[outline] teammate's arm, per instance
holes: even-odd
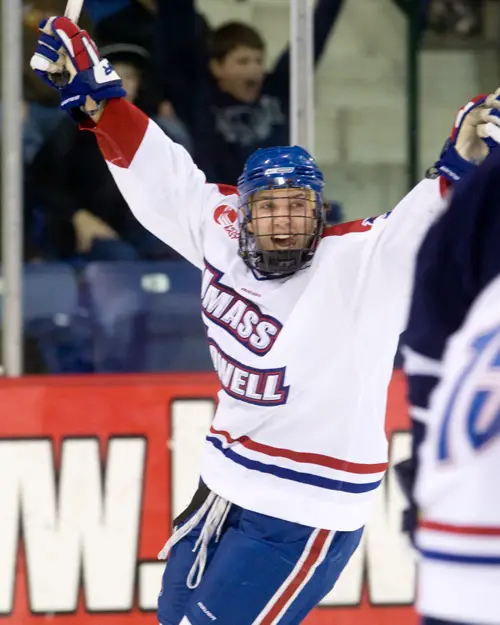
[[[413,435],[412,457],[396,468],[406,494],[412,505],[406,519],[406,529],[413,532],[416,521],[416,508],[413,502],[412,491],[418,465],[418,449],[425,436],[428,409],[431,395],[441,377],[441,363],[448,339],[460,328],[475,298],[500,272],[499,240],[500,236],[500,198],[498,192],[498,181],[500,177],[500,149],[496,148],[491,155],[456,188],[448,209],[430,229],[425,238],[417,256],[413,293],[408,324],[404,337],[405,370],[408,378],[408,392]]]
[[[145,227],[197,266],[203,268],[203,227],[205,216],[219,203],[221,195],[216,185],[208,184],[202,171],[196,167],[187,151],[167,137],[161,129],[133,105],[124,100],[109,100],[98,119],[83,122],[81,126],[95,133],[100,149],[121,192],[135,216]]]
[[[500,111],[500,102],[496,100],[499,92],[488,96],[478,96],[459,110],[451,134],[444,147],[439,159],[427,175],[395,208],[386,219],[376,219],[373,225],[374,234],[377,238],[376,254],[380,262],[374,265],[381,268],[384,273],[384,282],[389,292],[399,298],[405,297],[408,302],[410,294],[408,276],[413,274],[416,254],[425,235],[431,225],[447,207],[450,193],[459,182],[468,177],[487,156],[494,142],[488,138],[489,124],[494,124],[497,129],[500,125],[500,118],[491,115],[491,108]]]
[[[106,59],[101,59],[97,48],[87,33],[81,30],[67,18],[57,17],[42,23],[39,43],[31,64],[40,77],[61,92],[61,106],[80,121],[80,126],[95,133],[100,149],[121,192],[137,219],[150,231],[198,267],[203,267],[203,218],[219,203],[221,195],[216,186],[207,184],[205,176],[195,165],[187,152],[168,138],[153,121],[124,99],[125,94],[119,77]]]
[[[496,148],[486,161],[455,189],[448,209],[428,232],[417,255],[414,283],[408,326],[405,333],[406,365],[411,378],[413,372],[424,371],[426,362],[431,372],[433,362],[437,371],[448,339],[462,324],[471,304],[479,293],[500,273],[500,197],[498,193],[498,182],[500,178],[500,149]],[[425,390],[414,385],[415,394],[409,398],[414,405],[426,408],[431,387],[427,384]]]

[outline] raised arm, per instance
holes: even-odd
[[[436,164],[428,171],[426,179],[421,182],[401,201],[385,220],[376,220],[373,230],[378,233],[377,250],[380,261],[378,265],[383,271],[387,282],[399,297],[404,292],[409,297],[410,278],[413,273],[416,254],[425,235],[438,216],[445,210],[449,193],[458,182],[472,174],[477,169],[477,164],[485,159],[491,149],[485,140],[488,123],[492,122],[498,125],[500,119],[490,116],[490,106],[500,107],[494,93],[492,96],[478,96],[459,110],[452,132]]]
[[[60,91],[62,107],[80,122],[80,127],[95,133],[102,153],[123,196],[138,220],[150,231],[198,267],[203,267],[203,228],[205,216],[219,203],[222,196],[216,185],[207,184],[204,174],[198,169],[185,149],[171,141],[152,120],[124,99],[125,94],[119,77],[106,59],[101,59],[97,48],[86,32],[81,30],[67,18],[58,17],[41,24],[42,33],[31,64],[40,77]]]
[[[150,231],[198,267],[203,268],[203,227],[205,218],[219,203],[221,195],[216,185],[207,184],[204,174],[196,167],[187,151],[167,137],[160,128],[133,105],[122,99],[108,101],[98,119],[83,121],[81,126],[95,133],[101,151],[124,198],[137,219]]]
[[[500,238],[500,200],[498,194],[498,182],[500,175],[500,152],[496,148],[482,165],[456,187],[449,207],[427,234],[417,256],[409,320],[404,339],[405,370],[408,378],[409,398],[412,427],[412,456],[397,467],[402,485],[411,505],[405,519],[405,529],[412,533],[416,527],[416,508],[413,497],[413,488],[418,465],[418,450],[425,436],[428,420],[428,410],[432,392],[440,380],[444,353],[449,339],[462,325],[474,300],[483,289],[500,274],[499,242]]]

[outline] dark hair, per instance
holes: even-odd
[[[242,46],[261,51],[265,51],[265,44],[263,38],[256,29],[244,23],[238,22],[229,22],[212,31],[209,40],[209,55],[211,59],[222,60],[231,52],[238,47]]]
[[[147,50],[141,46],[133,44],[123,43],[115,43],[101,47],[100,50],[102,57],[106,58],[113,64],[118,63],[122,63],[133,66],[142,73],[147,68],[150,61],[150,56]]]

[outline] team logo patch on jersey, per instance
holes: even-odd
[[[203,273],[202,284],[202,309],[204,318],[224,329],[242,345],[252,353],[262,356],[269,352],[273,346],[282,328],[282,324],[276,318],[263,314],[257,305],[220,282],[224,274],[205,261],[206,268]]]
[[[214,212],[214,220],[223,227],[226,232],[231,239],[239,239],[239,232],[237,226],[235,225],[237,221],[237,211],[233,207],[226,205],[221,205],[216,208]]]
[[[247,366],[223,352],[213,339],[209,339],[209,348],[214,366],[224,391],[233,398],[254,405],[282,405],[287,402],[289,387],[284,384],[286,367],[271,369],[259,369]]]

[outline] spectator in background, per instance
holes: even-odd
[[[97,41],[102,45],[107,45],[123,41],[141,46],[151,52],[151,46],[153,39],[156,8],[156,0],[85,0],[85,11],[93,24]]]
[[[210,181],[235,184],[247,158],[256,148],[289,144],[289,134],[290,50],[286,50],[270,73],[265,72],[265,44],[260,34],[249,25],[236,22],[227,23],[211,33],[208,43],[203,40],[204,33],[195,9],[194,0],[157,0],[158,14],[158,45],[163,64],[162,92],[171,100],[174,108],[191,129],[195,142],[195,159]],[[315,64],[319,62],[330,34],[342,8],[343,0],[318,0],[314,20],[315,39],[314,50]],[[182,80],[182,72],[195,79]],[[197,63],[204,67],[192,67]]]
[[[30,59],[37,44],[39,33],[38,28],[40,21],[53,15],[63,14],[66,4],[66,0],[34,0],[30,2],[23,2],[22,26],[23,48],[23,65],[22,69],[23,85],[23,103],[22,107],[23,129],[23,152],[24,166],[28,167],[45,141],[65,116],[59,107],[60,101],[58,94],[35,75],[30,66]],[[25,260],[40,259],[43,255],[34,236],[35,226],[35,216],[33,191],[26,179],[24,185],[24,240],[23,251]],[[89,29],[89,22],[83,18],[82,23],[83,27]],[[0,103],[0,123],[1,121],[1,101]]]
[[[156,14],[156,0],[85,0],[84,11],[93,24],[95,39],[101,49],[117,43],[121,44],[125,43],[138,46],[146,50],[151,57],[154,51],[154,41]],[[147,70],[143,72],[141,92],[136,103],[142,109],[149,115],[155,117],[158,105],[154,69],[151,64],[148,64]]]
[[[45,139],[52,131],[61,119],[63,114],[59,107],[59,96],[53,90],[36,76],[30,67],[29,63],[39,35],[38,26],[41,20],[50,16],[64,13],[66,0],[35,0],[34,2],[23,2],[23,92],[24,96],[23,111],[23,154],[25,163],[30,163]],[[84,20],[83,27],[88,27]]]
[[[122,260],[153,260],[177,257],[176,253],[151,234],[135,219],[122,197],[100,153],[93,133],[81,132],[69,116],[65,116],[58,126],[39,151],[27,173],[32,193],[36,196],[35,201],[42,209],[46,252],[59,260],[71,259],[79,256],[91,261]],[[149,57],[148,52],[140,46],[131,44],[115,44],[102,49],[103,55],[109,59],[123,79],[123,85],[130,101],[135,101],[141,90],[141,77],[146,68]],[[190,138],[181,122],[158,120],[159,124],[170,137],[190,150]]]
[[[100,48],[101,54],[111,62],[122,79],[124,88],[127,93],[127,98],[142,109],[143,95],[145,77],[151,75],[151,56],[147,50],[141,46],[128,43],[115,43]],[[159,115],[152,115],[156,122],[168,136],[176,142],[182,145],[191,153],[193,148],[191,138],[184,123],[177,117],[172,107],[168,102],[164,102]]]

